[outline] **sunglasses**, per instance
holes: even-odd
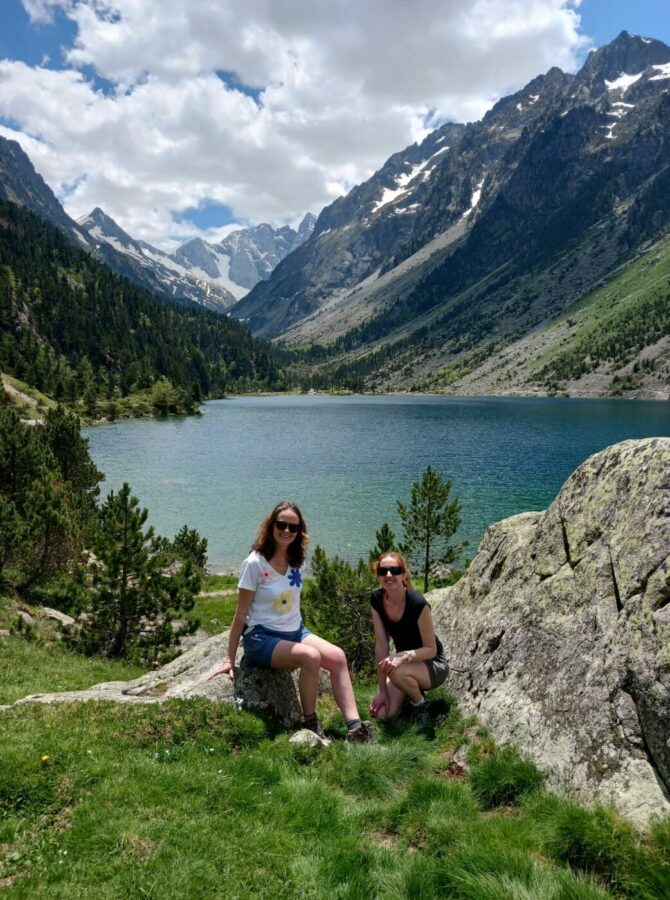
[[[378,566],[376,571],[378,576],[383,577],[388,573],[394,576],[399,576],[405,572],[405,568],[401,566],[397,565],[391,566]]]
[[[287,531],[292,534],[297,534],[300,529],[300,525],[279,520],[275,520],[274,525],[277,529],[281,532]]]

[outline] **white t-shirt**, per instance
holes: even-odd
[[[251,626],[259,624],[275,630],[289,632],[297,630],[301,625],[300,597],[302,576],[299,568],[288,568],[286,574],[282,575],[275,571],[258,551],[252,551],[241,565],[238,588],[254,591],[254,597],[247,618],[247,625]]]

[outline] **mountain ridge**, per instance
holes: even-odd
[[[670,224],[670,192],[667,187],[670,158],[670,49],[664,43],[623,33],[613,43],[593,52],[575,76],[552,68],[509,97],[503,98],[477,123],[441,126],[421,143],[392,156],[373,177],[321,212],[312,237],[230,311],[248,323],[253,332],[296,348],[317,344],[319,353],[298,353],[301,364],[314,365],[315,387],[329,373],[337,372],[347,386],[365,389],[431,389],[441,369],[492,340],[502,345],[550,321],[589,293],[616,266],[633,257],[642,243],[660,239]],[[397,357],[376,369],[380,354]],[[441,144],[450,148],[435,158]],[[412,334],[413,347],[404,347]]]

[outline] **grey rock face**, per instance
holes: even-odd
[[[42,607],[43,612],[47,618],[55,621],[65,626],[70,626],[75,624],[75,619],[72,617],[58,610],[47,607]]]
[[[545,513],[526,513],[497,523],[488,530],[466,576],[452,588],[431,593],[438,632],[443,636],[452,667],[451,685],[466,708],[480,717],[500,742],[513,742],[549,771],[553,786],[568,786],[583,799],[611,802],[640,825],[670,810],[670,476],[670,438],[622,442],[590,458],[573,473]]]
[[[291,672],[284,670],[271,670],[249,665],[243,656],[237,671],[234,686],[235,699],[242,708],[268,716],[278,721],[286,728],[292,728],[301,720],[301,710],[296,691],[295,682]]]
[[[228,632],[203,641],[165,666],[134,680],[102,683],[85,690],[30,695],[17,703],[35,702],[48,703],[94,700],[108,700],[125,703],[156,703],[171,699],[184,699],[200,697],[223,703],[234,703],[240,707],[277,719],[286,729],[294,726],[300,720],[300,708],[294,679],[290,672],[268,670],[238,664],[235,681],[224,675],[209,680],[211,673],[219,666],[228,644]]]
[[[297,232],[289,226],[283,226],[275,230],[268,224],[261,224],[255,227],[232,232],[217,247],[217,251],[226,253],[230,258],[229,276],[232,280],[243,287],[252,288],[260,281],[268,278],[276,266],[309,238],[313,231],[316,218],[309,212],[303,219]]]

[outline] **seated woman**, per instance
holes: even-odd
[[[373,567],[381,587],[372,592],[371,601],[379,684],[379,691],[371,703],[370,712],[374,718],[382,720],[397,716],[408,699],[414,717],[421,730],[427,726],[429,718],[429,702],[423,692],[444,683],[448,673],[448,665],[441,642],[435,634],[430,606],[424,597],[414,590],[404,557],[398,552],[383,553]],[[389,653],[389,637],[394,641],[395,653]]]
[[[315,711],[321,667],[329,671],[334,697],[347,724],[347,740],[365,742],[371,739],[369,723],[360,721],[345,655],[341,649],[307,630],[301,618],[300,599],[302,580],[301,568],[304,562],[308,536],[305,522],[299,507],[290,501],[281,501],[262,521],[250,554],[242,563],[239,580],[237,606],[229,634],[228,651],[221,665],[210,677],[222,674],[234,677],[234,663],[241,636],[246,658],[255,665],[281,669],[299,669],[299,692],[305,727],[324,736]]]

